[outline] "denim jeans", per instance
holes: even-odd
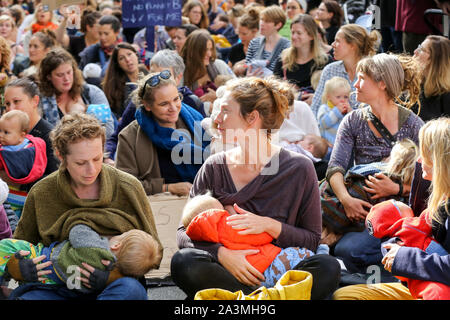
[[[361,232],[350,232],[345,234],[337,243],[334,249],[334,256],[335,256],[343,261],[348,271],[352,273],[366,273],[368,265],[379,265],[382,259],[381,246],[381,240],[370,235],[366,229]]]
[[[9,298],[11,300],[19,299],[20,300],[103,300],[147,300],[147,294],[146,290],[138,280],[128,277],[123,277],[111,283],[99,294],[81,294],[69,289],[64,286],[48,285],[33,283],[28,283],[21,285],[12,292]]]

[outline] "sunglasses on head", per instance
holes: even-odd
[[[145,94],[145,92],[147,85],[151,87],[156,87],[161,82],[161,78],[163,80],[167,80],[171,78],[171,72],[168,70],[164,70],[161,72],[153,76],[148,79],[147,80],[144,85],[144,89],[142,92],[142,98]]]

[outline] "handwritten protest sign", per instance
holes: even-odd
[[[160,25],[165,26],[177,26],[181,25],[181,18],[182,0],[122,0],[122,20],[124,28],[131,27],[143,27]]]

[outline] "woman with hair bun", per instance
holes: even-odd
[[[233,45],[230,50],[229,57],[228,65],[233,68],[236,75],[241,76],[245,74],[246,69],[245,64],[245,60],[249,45],[250,41],[257,35],[259,27],[259,10],[256,8],[249,8],[247,12],[238,19],[238,26],[236,31],[241,41],[238,43]]]
[[[243,234],[257,234],[266,232],[275,239],[273,243],[280,248],[296,247],[305,248],[315,252],[319,243],[321,231],[320,203],[317,178],[312,162],[304,156],[291,152],[272,143],[271,136],[273,130],[279,129],[288,111],[289,105],[287,95],[291,87],[277,80],[269,78],[265,80],[254,77],[231,80],[227,85],[221,101],[220,111],[215,120],[218,131],[225,142],[237,144],[235,148],[214,154],[207,159],[197,174],[190,192],[190,198],[210,192],[212,196],[220,201],[227,211],[240,213],[228,218],[228,224],[237,229],[243,229]],[[265,277],[246,260],[246,256],[256,254],[255,250],[230,250],[220,244],[204,242],[192,241],[186,233],[186,228],[181,224],[177,232],[177,242],[180,249],[171,259],[171,272],[174,282],[192,299],[198,290],[210,288],[219,288],[234,291],[242,290],[246,295],[260,286]],[[314,278],[311,294],[311,299],[325,299],[337,288],[340,274],[340,267],[336,259],[328,255],[319,254],[306,258],[294,268],[300,270],[308,270]],[[215,275],[201,277],[198,275]],[[279,204],[283,197],[283,205]]]
[[[348,113],[343,119],[339,127],[326,174],[326,178],[336,196],[343,205],[347,218],[353,222],[359,222],[365,219],[371,206],[368,202],[352,197],[348,192],[344,184],[344,176],[349,168],[354,165],[378,162],[388,158],[395,142],[407,138],[418,144],[418,133],[424,122],[408,108],[419,100],[419,74],[418,67],[411,57],[391,55],[383,53],[362,59],[357,66],[356,99],[367,106]],[[380,240],[371,236],[365,229],[361,232],[348,232],[337,243],[334,250],[335,256],[341,258],[349,271],[365,273],[368,266],[379,264],[381,260]],[[377,173],[365,181],[368,186],[363,188],[372,195],[372,199],[400,195],[408,196],[410,186],[396,183],[382,173]],[[404,92],[409,93],[409,100],[403,102],[401,98]]]
[[[325,84],[325,82],[335,76],[339,76],[348,80],[351,86],[352,91],[355,90],[354,85],[356,81],[356,66],[362,58],[376,54],[381,36],[378,31],[374,30],[368,33],[365,28],[355,24],[349,24],[341,27],[337,33],[332,46],[334,50],[334,57],[337,61],[329,64],[324,68],[322,73],[313,98],[311,106],[313,113],[317,118],[317,112],[320,105]],[[350,98],[350,105],[354,110],[357,106],[355,97],[353,94]]]

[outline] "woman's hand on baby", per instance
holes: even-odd
[[[8,272],[11,276],[13,278],[18,281],[25,281],[29,282],[36,281],[43,281],[47,279],[44,276],[52,273],[52,270],[42,270],[52,264],[52,262],[48,261],[44,263],[39,263],[47,257],[42,255],[32,259],[26,259],[25,257],[31,253],[29,251],[19,250],[15,255],[11,257],[7,264]]]
[[[357,222],[364,220],[368,213],[368,212],[365,208],[371,209],[372,205],[371,204],[365,201],[349,196],[347,199],[341,200],[342,205],[343,204],[346,216],[352,221]]]
[[[240,234],[257,234],[265,232],[266,223],[266,218],[261,216],[256,215],[239,207],[236,203],[233,207],[237,215],[227,216],[227,224],[229,225],[234,229],[244,229],[238,232]]]
[[[250,234],[259,234],[264,232],[268,232],[273,238],[277,238],[281,230],[281,223],[271,218],[263,216],[257,215],[241,208],[236,204],[234,204],[234,208],[237,214],[227,217],[227,224],[231,226],[234,229],[244,229],[238,233],[243,235]]]
[[[391,179],[382,173],[377,173],[373,176],[369,175],[365,182],[367,186],[363,186],[364,190],[372,194],[371,199],[377,199],[397,194],[399,190],[399,185],[391,180]]]
[[[222,246],[219,248],[218,255],[218,259],[221,265],[226,269],[240,282],[248,286],[259,286],[261,282],[265,280],[263,275],[247,261],[246,256],[255,254],[259,252],[259,250],[232,250]]]
[[[95,268],[88,264],[83,262],[82,265],[84,267],[78,267],[77,269],[80,275],[77,280],[82,282],[85,287],[96,290],[100,290],[106,287],[110,274],[110,272],[112,269],[111,261],[102,259],[101,261],[104,266],[105,264],[106,270],[100,270]]]

